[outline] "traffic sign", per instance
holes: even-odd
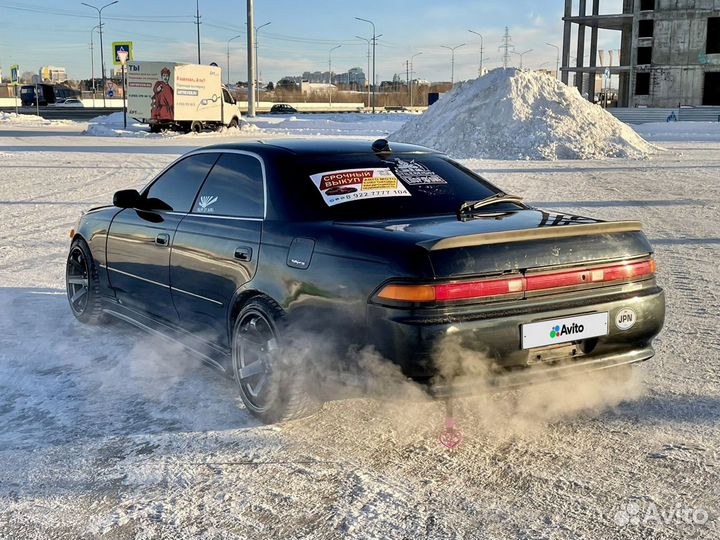
[[[611,77],[611,73],[609,67],[606,67],[604,73],[604,77],[605,79],[609,79]]]
[[[107,97],[111,98],[114,97],[114,91],[112,90],[108,90],[107,93]]]
[[[113,52],[113,65],[121,65],[123,64],[121,56],[124,56],[123,52],[127,54],[126,61],[131,61],[134,59],[133,52],[133,42],[126,41],[122,42],[112,42]]]
[[[10,65],[11,79],[11,84],[14,85],[18,85],[19,83],[19,65],[12,65],[11,67]]]

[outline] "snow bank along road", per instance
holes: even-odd
[[[718,339],[720,234],[720,142],[669,142],[667,151],[646,161],[524,162],[468,160],[464,162],[507,190],[545,207],[615,219],[641,219],[657,251],[660,284],[667,290],[668,317],[653,360],[627,373],[461,402],[458,418],[467,440],[458,452],[449,453],[436,442],[443,409],[432,403],[361,400],[330,403],[318,417],[276,427],[261,426],[242,409],[232,382],[183,354],[124,325],[90,328],[75,323],[67,308],[62,285],[68,233],[81,209],[110,201],[115,189],[142,186],[153,174],[188,147],[213,142],[212,137],[161,139],[110,139],[82,136],[76,128],[4,128],[0,128],[0,538],[488,538],[717,538],[720,534],[720,344]]]

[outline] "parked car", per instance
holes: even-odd
[[[297,109],[288,104],[275,104],[270,108],[270,113],[275,114],[287,114],[298,113]]]
[[[294,418],[316,411],[325,398],[323,371],[354,362],[345,352],[369,345],[406,377],[424,386],[436,397],[477,392],[477,372],[484,371],[482,387],[523,384],[569,373],[604,369],[646,360],[653,356],[652,340],[663,327],[665,295],[656,282],[654,252],[637,221],[612,222],[532,208],[444,155],[419,146],[359,141],[275,141],[215,145],[189,152],[167,167],[140,192],[132,189],[116,192],[111,206],[96,207],[83,215],[73,232],[67,263],[67,294],[72,314],[84,323],[99,323],[111,316],[180,342],[204,360],[234,376],[247,409],[267,423]],[[438,361],[438,348],[450,338],[475,355],[471,365],[450,373]]]
[[[68,98],[63,100],[59,100],[53,105],[56,107],[61,107],[80,108],[84,107],[84,106],[81,100],[77,98]]]

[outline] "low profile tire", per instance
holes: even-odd
[[[99,279],[96,267],[89,248],[83,239],[78,238],[71,243],[66,266],[66,286],[68,301],[73,315],[81,322],[87,324],[101,324],[105,322],[105,317],[102,310]]]
[[[280,344],[280,333],[284,325],[284,313],[278,304],[268,298],[257,297],[250,300],[239,313],[234,324],[232,342],[232,360],[235,379],[240,389],[240,395],[248,411],[265,423],[276,423],[300,418],[312,415],[322,407],[322,402],[308,392],[306,366],[294,365],[282,351]]]
[[[236,118],[232,118],[228,125],[228,128],[237,128],[238,126],[238,119]]]
[[[193,121],[190,126],[190,131],[194,133],[200,133],[202,130],[202,123],[198,121]]]

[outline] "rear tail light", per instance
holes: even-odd
[[[654,259],[637,262],[598,268],[567,271],[526,276],[526,291],[535,291],[578,286],[588,284],[600,284],[623,280],[637,279],[654,275],[656,268],[656,264]]]
[[[524,279],[520,276],[515,276],[511,278],[461,282],[432,285],[420,285],[390,284],[383,287],[377,295],[380,299],[404,302],[443,302],[461,300],[500,297],[522,293],[525,286]]]
[[[656,270],[656,262],[652,259],[642,261],[597,268],[572,270],[552,273],[532,275],[525,277],[516,275],[506,278],[423,285],[409,284],[387,284],[377,294],[378,299],[398,302],[417,303],[446,302],[475,299],[501,299],[505,297],[517,297],[519,293],[576,287],[584,285],[594,285],[652,277]]]

